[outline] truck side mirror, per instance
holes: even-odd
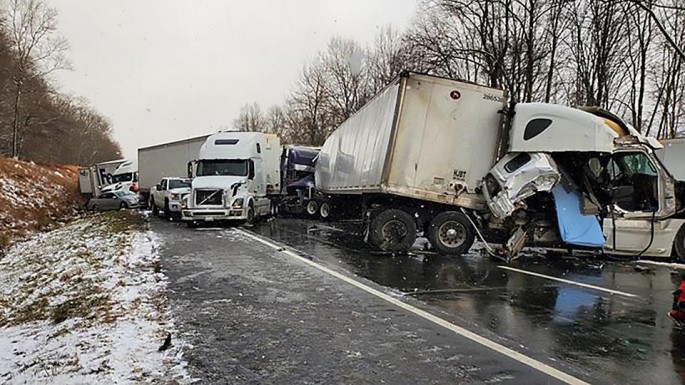
[[[161,191],[161,184],[158,184],[155,186],[157,191]]]
[[[187,164],[187,174],[188,178],[192,178],[193,176],[193,162],[191,161],[190,160]]]

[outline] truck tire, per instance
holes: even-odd
[[[150,202],[152,209],[152,215],[156,217],[159,215],[159,209],[156,204],[154,200],[154,198],[153,197],[150,201]]]
[[[169,207],[169,203],[167,199],[165,199],[165,201],[163,211],[164,218],[167,220],[170,220],[172,215],[171,216],[171,211]]]
[[[319,208],[319,215],[322,220],[326,220],[330,218],[331,211],[331,207],[330,202],[329,202],[325,200],[320,203]]]
[[[254,225],[256,221],[254,206],[252,202],[250,200],[250,202],[247,209],[246,217],[246,223],[250,225]]]
[[[397,252],[404,252],[410,249],[416,239],[416,225],[411,215],[399,209],[388,209],[381,212],[372,219],[369,225],[369,231],[368,238],[370,243],[374,246],[384,251]]]
[[[315,217],[318,212],[318,210],[319,206],[317,201],[313,199],[307,202],[305,206],[305,212],[311,217]]]
[[[452,211],[443,212],[435,216],[429,224],[427,233],[429,242],[438,253],[448,255],[461,255],[467,252],[475,241],[475,234],[470,222],[463,213]]]
[[[674,241],[672,254],[676,262],[681,262],[681,263],[685,262],[685,225],[682,225],[676,234]]]

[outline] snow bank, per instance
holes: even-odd
[[[0,261],[0,383],[19,384],[103,384],[107,383],[128,384],[155,382],[182,384],[192,382],[185,369],[180,342],[172,337],[172,347],[163,352],[157,351],[169,331],[175,337],[176,330],[169,311],[166,295],[166,278],[160,271],[156,240],[152,233],[143,230],[141,218],[123,211],[80,219],[62,228],[14,245]]]

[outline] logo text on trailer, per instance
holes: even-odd
[[[450,97],[455,100],[457,100],[461,97],[461,93],[457,90],[454,90],[450,92]]]

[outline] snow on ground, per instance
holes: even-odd
[[[79,219],[57,230],[37,235],[30,240],[15,244],[0,261],[0,383],[15,384],[130,384],[147,383],[184,384],[193,382],[186,371],[182,353],[182,342],[175,339],[176,331],[168,306],[166,294],[167,280],[160,270],[157,240],[151,232],[144,230],[142,219],[135,214],[122,211]],[[172,347],[162,352],[158,351],[168,332],[172,333]]]

